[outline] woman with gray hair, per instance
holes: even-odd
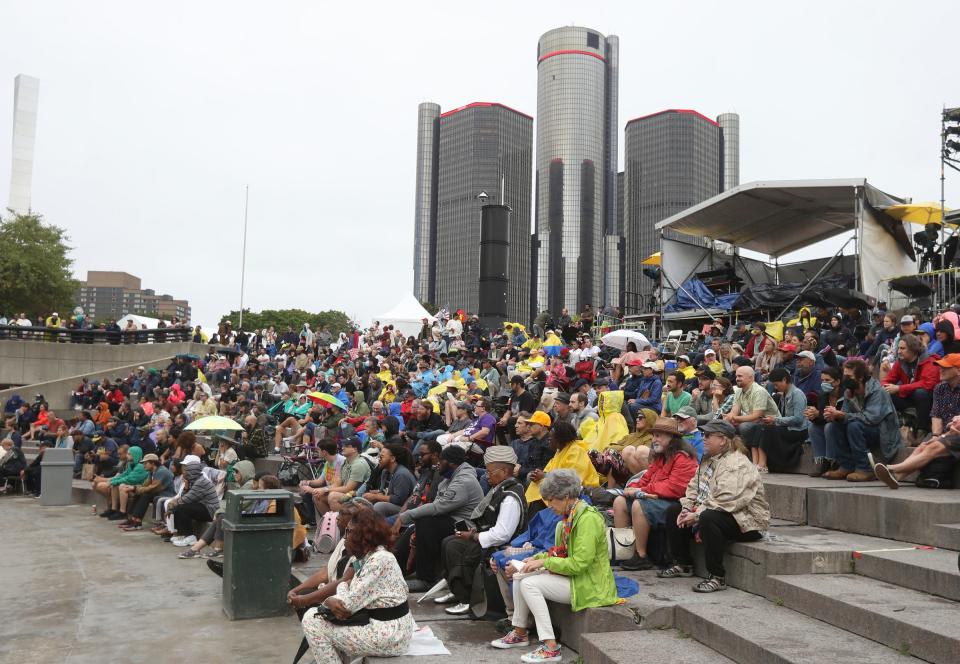
[[[562,662],[561,647],[555,638],[546,600],[572,605],[572,611],[615,604],[617,600],[616,584],[608,560],[604,519],[595,508],[580,499],[581,479],[572,469],[559,469],[547,473],[540,484],[540,493],[547,506],[562,518],[556,529],[555,546],[544,553],[508,565],[507,576],[513,579],[513,597],[514,601],[513,630],[500,639],[490,642],[493,647],[502,649],[528,646],[529,614],[533,615],[542,644],[536,650],[521,657],[523,663]]]

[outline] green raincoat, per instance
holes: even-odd
[[[147,480],[149,473],[140,462],[143,456],[142,448],[134,446],[127,449],[132,461],[124,471],[111,479],[110,482],[111,486],[126,485],[141,485]]]

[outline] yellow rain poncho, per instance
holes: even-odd
[[[803,331],[814,328],[817,322],[817,318],[811,315],[813,314],[808,307],[805,306],[800,308],[797,318],[788,321],[786,325],[789,328],[800,327],[802,324]]]
[[[609,447],[614,446],[630,433],[621,411],[624,401],[624,392],[618,391],[601,392],[598,398],[598,411],[599,419],[595,426],[584,441],[590,450],[603,451]]]
[[[544,468],[544,473],[559,469],[573,469],[580,478],[585,488],[600,486],[598,475],[589,457],[586,445],[583,441],[578,440],[571,443],[562,449],[557,451]],[[537,500],[541,500],[541,495],[539,489],[539,482],[531,482],[526,490],[525,496],[528,505]]]

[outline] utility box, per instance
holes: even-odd
[[[292,540],[295,523],[293,494],[284,490],[255,491],[236,490],[226,493],[226,509],[223,516],[224,544],[223,590],[222,595],[224,613],[232,620],[271,617],[287,614],[289,608],[286,602],[289,585],[292,550]]]
[[[72,449],[62,448],[48,448],[43,451],[43,456],[40,463],[41,467],[41,493],[39,501],[42,506],[59,506],[72,504],[74,453]]]

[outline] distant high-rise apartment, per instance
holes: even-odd
[[[15,76],[13,116],[11,176],[8,207],[16,213],[28,214],[31,208],[33,166],[39,95],[39,79],[22,74]]]
[[[650,310],[649,297],[655,289],[655,282],[643,274],[642,261],[660,249],[659,237],[655,229],[655,223],[722,192],[728,184],[735,186],[739,176],[739,117],[729,112],[721,116],[726,126],[693,110],[670,109],[628,121],[625,132],[624,217],[625,270],[624,283],[626,313]]]
[[[511,208],[507,300],[508,317],[515,320],[528,321],[530,309],[530,232],[532,141],[532,117],[498,103],[476,102],[442,113],[436,104],[421,104],[419,113],[414,264],[414,294],[420,299],[442,306],[476,313],[479,305],[479,260],[481,201],[478,195],[487,193],[487,202],[507,205]]]
[[[127,314],[143,315],[170,320],[176,318],[190,322],[191,309],[187,300],[177,299],[165,294],[157,295],[153,289],[142,289],[140,278],[125,272],[109,271],[88,271],[86,280],[81,282],[78,300],[79,305],[89,317],[97,321],[116,320]]]
[[[536,168],[537,300],[537,310],[549,309],[555,316],[564,307],[576,314],[587,302],[596,307],[605,300],[605,267],[605,257],[611,256],[610,244],[604,236],[616,234],[618,51],[619,39],[585,27],[563,27],[544,33],[538,43],[537,138]]]

